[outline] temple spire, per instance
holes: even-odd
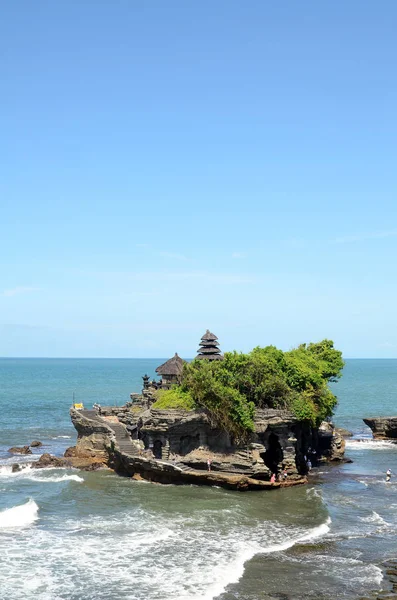
[[[198,351],[197,359],[216,360],[223,360],[223,356],[219,348],[218,338],[212,333],[207,329],[205,334],[202,336]]]

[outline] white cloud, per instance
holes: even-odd
[[[36,287],[28,286],[17,286],[17,287],[3,291],[0,295],[4,297],[11,297],[22,294],[27,293],[38,291],[40,291],[40,288]]]

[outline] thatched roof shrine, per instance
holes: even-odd
[[[171,375],[176,376],[180,376],[183,370],[183,366],[185,362],[176,352],[173,357],[155,369],[157,374],[164,376]]]
[[[197,359],[216,360],[223,360],[223,356],[219,348],[218,338],[212,333],[207,329],[205,334],[202,336],[200,344],[198,351]]]

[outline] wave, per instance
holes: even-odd
[[[32,469],[32,465],[21,465],[21,470],[13,472],[12,470],[12,466],[8,465],[4,465],[0,467],[0,479],[18,478],[22,478],[38,482],[57,483],[67,481],[74,481],[80,483],[84,482],[83,478],[76,474],[48,475],[48,472],[56,470],[56,467],[50,467],[45,469],[39,470]]]
[[[51,520],[52,527],[29,529],[22,545],[16,536],[8,537],[5,558],[0,564],[0,578],[7,582],[9,597],[20,599],[37,594],[44,598],[70,594],[72,584],[74,597],[95,597],[101,600],[111,597],[128,598],[131,593],[131,581],[133,577],[137,599],[161,597],[177,600],[211,600],[223,593],[229,585],[237,582],[243,575],[246,562],[256,555],[282,552],[295,544],[309,542],[328,534],[331,519],[311,529],[281,526],[278,522],[250,519],[241,508],[239,502],[234,500],[220,510],[218,506],[207,508],[201,505],[191,512],[182,507],[171,513],[159,514],[157,510],[135,504],[121,512],[117,511],[112,515],[95,514],[66,517],[64,513],[56,515],[56,521]],[[71,583],[68,571],[70,558],[77,546],[86,566],[78,579]],[[33,581],[23,580],[16,575],[22,567],[26,571],[43,562],[44,556],[46,570],[36,588]],[[133,565],[124,562],[126,556],[134,556]],[[106,578],[106,591],[100,584]],[[234,501],[237,508],[231,510]],[[148,498],[149,507],[153,500]]]
[[[10,508],[0,512],[0,529],[22,527],[30,525],[38,519],[39,506],[31,498],[27,503]]]
[[[67,481],[72,481],[80,483],[84,482],[84,479],[76,474],[69,475],[65,474],[61,476],[46,476],[45,471],[43,471],[43,476],[38,476],[38,473],[28,478],[34,481],[46,482],[53,483],[57,483]]]
[[[346,448],[350,449],[361,450],[391,450],[389,449],[397,450],[397,444],[394,442],[386,440],[362,439],[350,439],[346,441]]]
[[[31,470],[31,464],[23,465],[25,464],[20,464],[21,470],[13,472],[12,469],[12,465],[4,465],[0,466],[0,478],[19,477],[23,474],[24,475],[26,475],[26,472]]]
[[[204,596],[198,596],[193,600],[211,600],[225,592],[227,586],[234,583],[237,583],[244,573],[244,566],[247,561],[251,559],[257,554],[271,554],[287,550],[298,543],[312,541],[327,534],[330,530],[331,518],[328,516],[326,522],[297,537],[264,547],[253,544],[243,549],[235,559],[223,570],[222,577],[212,586],[208,590]]]
[[[372,511],[371,515],[370,515],[366,517],[359,517],[360,520],[364,522],[371,523],[375,523],[380,524],[385,526],[389,526],[389,522],[388,524],[376,511]]]
[[[314,499],[314,498],[318,499],[322,499],[322,494],[320,489],[313,487],[311,488],[309,488],[306,490],[306,494],[309,499]]]

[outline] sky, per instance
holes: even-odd
[[[91,357],[142,357],[195,356],[200,338],[207,328],[217,334],[222,350],[248,351],[255,346],[273,344],[285,350],[303,342],[331,338],[346,357],[397,357],[397,112],[397,4],[392,0],[376,3],[368,0],[280,2],[221,0],[154,0],[148,3],[128,0],[21,0],[1,4],[0,38],[0,356]]]

